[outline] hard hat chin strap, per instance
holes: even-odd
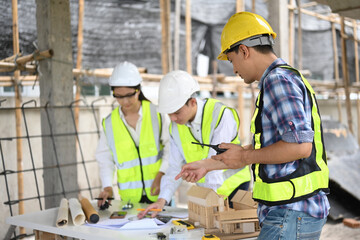
[[[263,45],[271,45],[271,47],[274,43],[274,40],[272,36],[273,35],[264,34],[262,35],[258,35],[250,37],[246,39],[240,41],[230,46],[230,48],[226,51],[224,52],[225,54],[230,50],[235,47],[240,45],[244,45],[248,47],[253,47]]]

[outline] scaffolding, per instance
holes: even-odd
[[[18,214],[25,213],[24,202],[37,201],[39,211],[44,209],[43,202],[45,198],[60,196],[65,197],[71,193],[82,193],[93,198],[94,190],[101,189],[100,184],[92,184],[89,177],[88,166],[96,163],[96,159],[84,157],[84,150],[87,144],[83,143],[83,136],[98,137],[100,132],[99,127],[100,119],[96,108],[103,107],[114,110],[114,102],[110,104],[99,104],[104,98],[95,99],[88,105],[81,97],[81,77],[109,78],[113,69],[82,69],[82,38],[84,10],[84,0],[79,0],[79,7],[76,66],[73,70],[74,82],[76,89],[75,99],[69,106],[51,106],[49,102],[39,107],[34,99],[23,103],[20,88],[22,86],[39,84],[38,79],[38,62],[53,57],[53,49],[38,50],[29,55],[21,56],[19,49],[18,18],[17,13],[17,0],[12,0],[13,30],[13,38],[14,54],[0,61],[0,72],[13,73],[13,76],[0,76],[0,86],[13,86],[15,90],[15,107],[3,107],[7,99],[0,97],[0,114],[15,114],[16,135],[0,136],[0,156],[2,164],[0,175],[4,180],[6,188],[6,200],[3,204],[8,205],[11,217],[16,215],[13,207],[18,205]],[[294,30],[295,12],[298,17],[299,25],[301,25],[301,15],[306,14],[331,23],[332,29],[335,77],[335,81],[323,81],[308,79],[316,92],[320,94],[325,93],[337,100],[338,119],[342,123],[341,102],[345,98],[347,118],[347,124],[351,132],[354,133],[353,127],[350,94],[356,94],[358,141],[360,143],[360,81],[358,47],[359,40],[357,34],[359,23],[355,20],[342,17],[337,14],[325,15],[307,10],[307,7],[317,3],[312,2],[306,5],[301,5],[301,1],[289,0],[288,8],[289,12],[289,54],[290,64],[293,64],[294,54]],[[180,0],[175,0],[175,20],[174,39],[171,38],[170,23],[170,0],[160,0],[160,16],[162,27],[162,66],[163,74],[174,69],[178,69],[179,63],[179,36]],[[244,95],[249,94],[254,100],[257,93],[253,86],[246,85],[241,78],[218,74],[214,62],[214,73],[206,77],[194,76],[199,82],[202,90],[211,91],[214,98],[218,92],[230,91],[237,94],[237,108],[240,119],[244,119],[245,104]],[[70,136],[76,138],[79,160],[72,164],[65,164],[58,161],[59,153],[54,140],[66,136]],[[65,109],[71,112],[74,131],[57,134],[51,133],[51,124],[48,113],[56,109]],[[48,166],[38,166],[35,161],[33,141],[52,141],[52,151],[57,162]],[[87,184],[76,189],[66,189],[63,183],[62,169],[67,167],[76,167],[81,169]],[[44,194],[41,188],[41,173],[54,170],[61,183],[60,191],[51,195]],[[31,133],[33,125],[28,122],[29,111],[46,114],[51,134]],[[191,49],[191,0],[186,0],[186,70],[192,74]],[[350,40],[354,41],[355,57],[355,82],[351,84],[348,75],[345,40]],[[341,24],[341,39],[342,65],[343,79],[339,77],[336,35],[334,24]],[[79,129],[79,111],[85,111],[92,115],[93,123],[93,128],[87,131]],[[7,142],[16,141],[16,156],[17,162],[16,169],[8,165],[12,160],[5,154]],[[145,68],[138,68],[145,84],[158,83],[163,75],[159,74],[148,74]],[[35,186],[36,193],[24,196],[24,174],[31,174]],[[302,70],[301,39],[301,28],[298,28],[298,42],[299,46],[298,69],[306,75],[306,71]],[[17,176],[17,197],[13,197],[9,181],[13,176]],[[8,239],[13,233],[16,239],[26,235],[24,229],[20,229],[20,235],[17,235],[13,228],[10,228],[7,235]],[[28,162],[24,163],[23,142],[28,150]],[[241,123],[240,134],[241,141],[245,140],[244,131],[245,125]],[[244,9],[243,1],[237,0],[237,12]],[[346,35],[345,26],[351,27],[354,32],[353,36]],[[27,71],[30,75],[21,75],[19,71]],[[252,0],[252,7],[254,13],[256,1]],[[172,49],[171,41],[175,41]],[[21,134],[25,129],[25,135]]]

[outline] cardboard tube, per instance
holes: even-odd
[[[67,226],[68,222],[68,210],[69,212],[68,200],[65,198],[63,198],[60,203],[60,204],[56,221],[56,226],[59,227],[63,227]]]
[[[97,223],[99,220],[99,215],[98,213],[91,204],[87,198],[81,198],[80,200],[81,206],[85,214],[86,218],[89,223]]]
[[[85,221],[85,216],[80,204],[78,200],[79,199],[74,198],[70,198],[72,199],[69,199],[69,206],[72,219],[74,225],[80,225],[84,223]]]

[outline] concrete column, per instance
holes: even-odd
[[[282,58],[287,62],[289,62],[289,23],[288,4],[288,0],[273,0],[269,2],[268,6],[269,14],[269,23],[273,29],[277,34],[275,41],[274,50],[278,57]]]
[[[48,111],[42,110],[41,115],[41,129],[43,135],[74,133],[75,128],[73,122],[71,112],[69,108],[52,108],[52,106],[69,106],[73,100],[73,78],[72,71],[73,67],[71,34],[70,15],[70,4],[69,0],[36,0],[36,12],[37,24],[38,44],[39,50],[53,49],[54,53],[52,58],[40,61],[39,84],[40,82],[40,98],[41,106],[48,104]],[[44,137],[42,140],[43,164],[44,167],[58,165],[76,163],[76,140],[75,135],[65,136]],[[77,180],[77,165],[62,167],[60,173],[57,168],[43,170],[44,186],[45,195],[73,191],[78,189]],[[63,195],[52,196],[45,198],[45,208],[58,206]],[[76,197],[77,193],[66,194],[67,198],[72,197]]]

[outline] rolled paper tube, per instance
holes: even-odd
[[[80,203],[79,200],[75,198],[71,198],[70,200],[69,198],[69,206],[71,215],[73,222],[74,225],[80,225],[84,223],[85,221],[85,215],[83,211]]]
[[[60,203],[60,204],[56,221],[56,226],[59,227],[63,227],[67,226],[68,222],[68,217],[69,207],[68,200],[65,198],[63,198]]]
[[[91,204],[87,198],[81,198],[80,201],[81,205],[86,217],[87,221],[91,223],[97,223],[99,220],[99,215],[98,213]]]

